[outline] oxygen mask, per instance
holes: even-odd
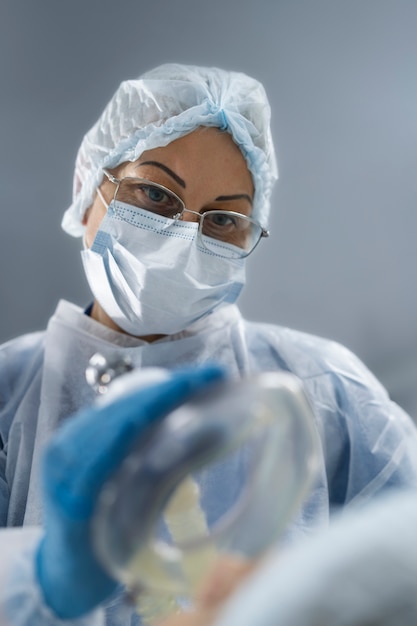
[[[134,598],[146,623],[191,603],[209,570],[225,555],[248,560],[257,559],[281,536],[313,485],[319,461],[319,444],[313,415],[299,379],[285,372],[269,372],[240,379],[219,382],[180,407],[151,429],[146,437],[137,442],[123,464],[103,488],[93,519],[93,534],[98,557],[110,574],[124,584]],[[89,370],[90,383],[103,392],[113,376],[118,376],[109,386],[104,402],[129,390],[168,377],[170,372],[158,369],[134,370],[120,377],[121,372],[131,369],[127,361],[109,364],[101,357],[96,357]],[[151,610],[143,609],[146,599],[153,598]]]

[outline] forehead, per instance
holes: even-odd
[[[144,151],[136,161],[123,163],[120,167],[124,175],[130,175],[138,171],[141,164],[152,161],[156,161],[169,167],[185,180],[192,179],[206,179],[207,176],[222,183],[227,179],[245,187],[247,193],[253,193],[252,177],[240,148],[236,144],[230,134],[217,128],[201,127],[186,135],[173,141],[166,146],[159,147]]]

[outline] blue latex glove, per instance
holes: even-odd
[[[43,483],[45,519],[45,533],[37,554],[37,574],[46,602],[58,617],[65,619],[78,617],[90,611],[107,598],[117,588],[117,582],[108,575],[97,560],[90,539],[90,525],[98,495],[104,483],[119,466],[148,425],[163,418],[198,391],[224,376],[223,370],[216,366],[205,366],[200,368],[177,370],[169,380],[139,390],[102,407],[92,407],[79,413],[64,423],[51,440],[44,457],[42,477]]]

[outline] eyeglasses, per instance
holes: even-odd
[[[108,180],[116,185],[114,200],[119,201],[140,209],[146,210],[169,219],[180,220],[185,212],[198,216],[199,224],[198,231],[201,245],[219,256],[230,258],[243,258],[249,255],[255,248],[262,237],[268,237],[270,233],[255,220],[242,214],[233,211],[219,210],[211,210],[201,213],[187,209],[181,198],[164,186],[142,178],[127,177],[119,179],[114,176],[107,170],[102,169]],[[230,244],[225,246],[220,244]]]

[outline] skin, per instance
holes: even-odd
[[[215,622],[217,616],[224,602],[233,592],[238,586],[245,579],[256,569],[258,562],[245,560],[234,555],[221,555],[218,559],[213,568],[208,574],[203,584],[194,601],[194,609],[189,612],[179,613],[157,622],[154,626],[212,626]]]
[[[242,154],[229,133],[213,128],[199,128],[191,133],[170,143],[165,147],[145,151],[137,161],[123,163],[111,172],[119,179],[128,176],[145,178],[169,188],[181,198],[188,209],[201,213],[211,209],[217,209],[235,211],[250,216],[254,191],[252,178]],[[97,194],[92,205],[88,208],[83,219],[86,246],[91,247],[101,222],[106,212],[106,208]],[[91,315],[95,320],[119,332],[123,332],[105,312],[96,300]],[[108,205],[113,198],[115,189],[115,184],[104,177],[99,189]],[[155,341],[164,335],[157,334],[140,337],[149,342]],[[189,221],[197,221],[197,216],[184,212],[183,219]]]

